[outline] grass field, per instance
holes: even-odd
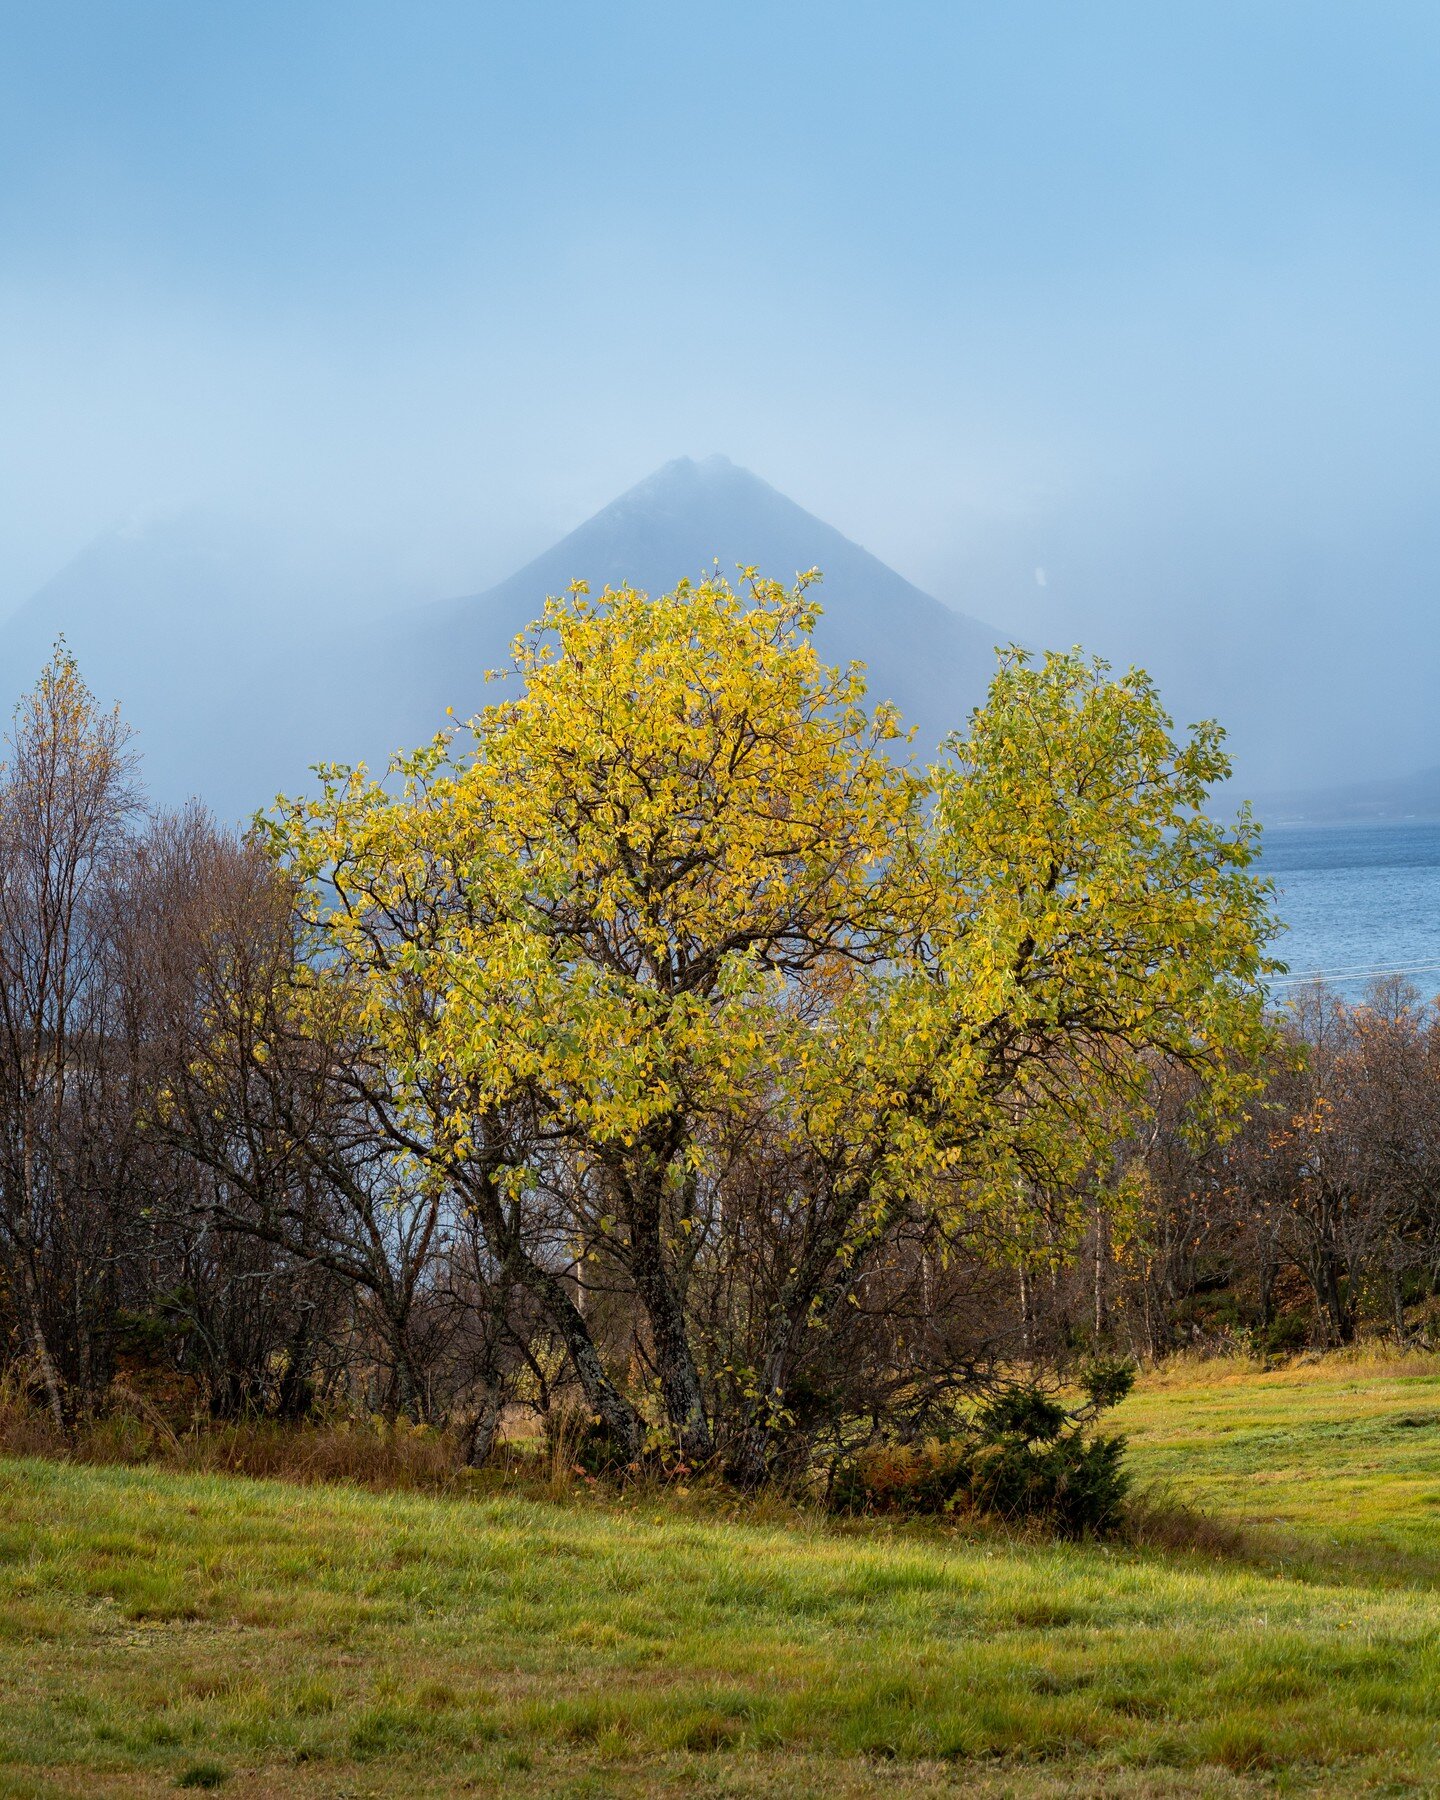
[[[1233,1795],[1284,1792],[1440,1793],[1440,1374],[1432,1365],[1350,1362],[1266,1374],[1205,1364],[1149,1378],[1123,1409],[1137,1473],[1237,1526],[1226,1554],[1033,1545],[929,1529],[717,1518],[701,1497],[551,1504],[493,1495],[454,1499],[29,1461],[0,1463],[0,1794],[37,1796],[164,1793],[221,1786],[228,1795],[894,1795]]]
[[[1440,1580],[1440,1359],[1418,1357],[1389,1362],[1358,1355],[1325,1359],[1263,1374],[1240,1363],[1176,1364],[1145,1381],[1118,1416],[1132,1443],[1132,1465],[1148,1480],[1165,1482],[1218,1517],[1242,1522],[1281,1564],[1322,1570],[1345,1566],[1378,1577],[1423,1584]]]

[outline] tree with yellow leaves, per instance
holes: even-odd
[[[743,1480],[763,1479],[795,1425],[798,1379],[895,1259],[901,1228],[1012,1207],[1018,1177],[1092,1157],[1144,1099],[1147,1058],[1174,1056],[1237,1088],[1262,1032],[1259,989],[1268,927],[1264,887],[1249,874],[1253,827],[1212,823],[1202,805],[1228,767],[1213,727],[1178,745],[1150,683],[1072,657],[1004,658],[989,700],[939,769],[915,771],[892,708],[865,710],[862,672],[826,669],[810,642],[818,607],[806,578],[789,590],[748,572],[738,591],[717,577],[661,595],[573,588],[515,646],[518,691],[394,765],[390,782],[331,767],[316,798],[281,804],[270,826],[274,854],[300,878],[311,957],[299,1003],[330,1019],[339,1008],[368,1046],[369,1079],[396,1141],[464,1195],[505,1263],[546,1308],[593,1408],[626,1456],[638,1455],[648,1428],[690,1462],[720,1453]],[[600,1353],[581,1302],[599,1288],[621,1288],[637,1309],[630,1355]]]

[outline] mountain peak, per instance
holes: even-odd
[[[724,495],[737,497],[748,490],[753,495],[772,495],[777,499],[784,499],[758,476],[718,452],[701,459],[681,457],[667,462],[610,502],[595,518],[602,518],[616,508],[627,511],[658,507],[693,506],[707,499],[714,502]]]
[[[717,567],[731,579],[744,566],[785,582],[814,567],[823,573],[816,644],[828,662],[866,664],[872,698],[897,701],[926,752],[962,723],[988,683],[999,633],[945,606],[756,475],[718,453],[698,461],[685,456],[666,463],[612,501],[546,552],[491,591],[431,610],[417,668],[417,698],[436,716],[450,705],[461,717],[482,703],[480,672],[505,662],[507,645],[542,609],[545,598],[582,579],[594,590],[627,585],[656,594]]]

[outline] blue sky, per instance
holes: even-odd
[[[11,607],[116,519],[197,505],[298,520],[373,543],[420,592],[484,586],[668,457],[720,450],[749,466],[938,594],[1013,633],[1085,642],[1151,663],[1185,710],[1233,713],[1240,751],[1274,779],[1440,762],[1424,700],[1440,670],[1437,403],[1440,399],[1440,9],[1432,4],[1112,3],[629,5],[624,0],[213,5],[9,0],[0,19],[0,608]]]

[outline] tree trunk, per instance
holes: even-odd
[[[38,1315],[32,1307],[32,1346],[41,1374],[49,1411],[58,1430],[68,1438],[63,1388],[58,1370],[51,1355]]]
[[[498,1428],[502,1409],[502,1390],[497,1384],[486,1387],[484,1398],[471,1420],[468,1436],[467,1465],[474,1468],[482,1467],[490,1455]]]
[[[1312,1274],[1312,1284],[1329,1348],[1341,1347],[1353,1341],[1354,1333],[1353,1309],[1341,1292],[1341,1276],[1337,1260],[1329,1246],[1321,1246],[1316,1254]]]
[[[690,1347],[682,1304],[665,1267],[661,1218],[661,1173],[653,1169],[625,1187],[630,1273],[647,1317],[667,1420],[680,1453],[693,1462],[705,1462],[714,1454],[714,1441],[706,1413],[699,1373]]]
[[[1033,1338],[1030,1291],[1026,1263],[1022,1257],[1018,1266],[1022,1353],[1027,1362],[1031,1359],[1033,1352]]]
[[[1406,1336],[1404,1290],[1403,1276],[1399,1269],[1392,1266],[1389,1272],[1389,1282],[1393,1321],[1397,1340],[1403,1342]]]
[[[1269,1255],[1262,1255],[1259,1271],[1259,1322],[1262,1332],[1268,1333],[1274,1322],[1274,1289],[1277,1272],[1276,1264]]]
[[[21,1277],[29,1320],[29,1331],[32,1349],[45,1391],[47,1407],[58,1430],[68,1439],[68,1433],[64,1386],[58,1368],[50,1351],[43,1325],[32,1272],[22,1252],[21,1259]]]
[[[1093,1317],[1095,1346],[1098,1351],[1105,1325],[1104,1289],[1103,1282],[1104,1274],[1105,1234],[1101,1215],[1097,1206],[1096,1214],[1093,1265],[1094,1307]]]
[[[502,1268],[506,1280],[516,1281],[537,1300],[564,1347],[592,1412],[607,1426],[626,1462],[637,1462],[644,1453],[646,1433],[644,1420],[606,1372],[588,1325],[561,1278],[535,1261],[521,1245],[504,1212],[492,1173],[462,1175],[463,1188],[475,1207],[477,1220],[490,1250]]]
[[[771,1422],[777,1409],[782,1405],[787,1377],[791,1336],[787,1325],[782,1324],[782,1340],[772,1345],[765,1359],[758,1384],[759,1394],[750,1403],[727,1471],[732,1481],[742,1488],[754,1489],[763,1485],[771,1473],[776,1436]]]
[[[650,1326],[652,1348],[660,1379],[662,1397],[668,1421],[681,1454],[693,1461],[706,1461],[714,1452],[714,1442],[706,1414],[700,1379],[688,1341],[682,1307],[659,1261],[658,1232],[655,1242],[632,1255],[632,1274]]]

